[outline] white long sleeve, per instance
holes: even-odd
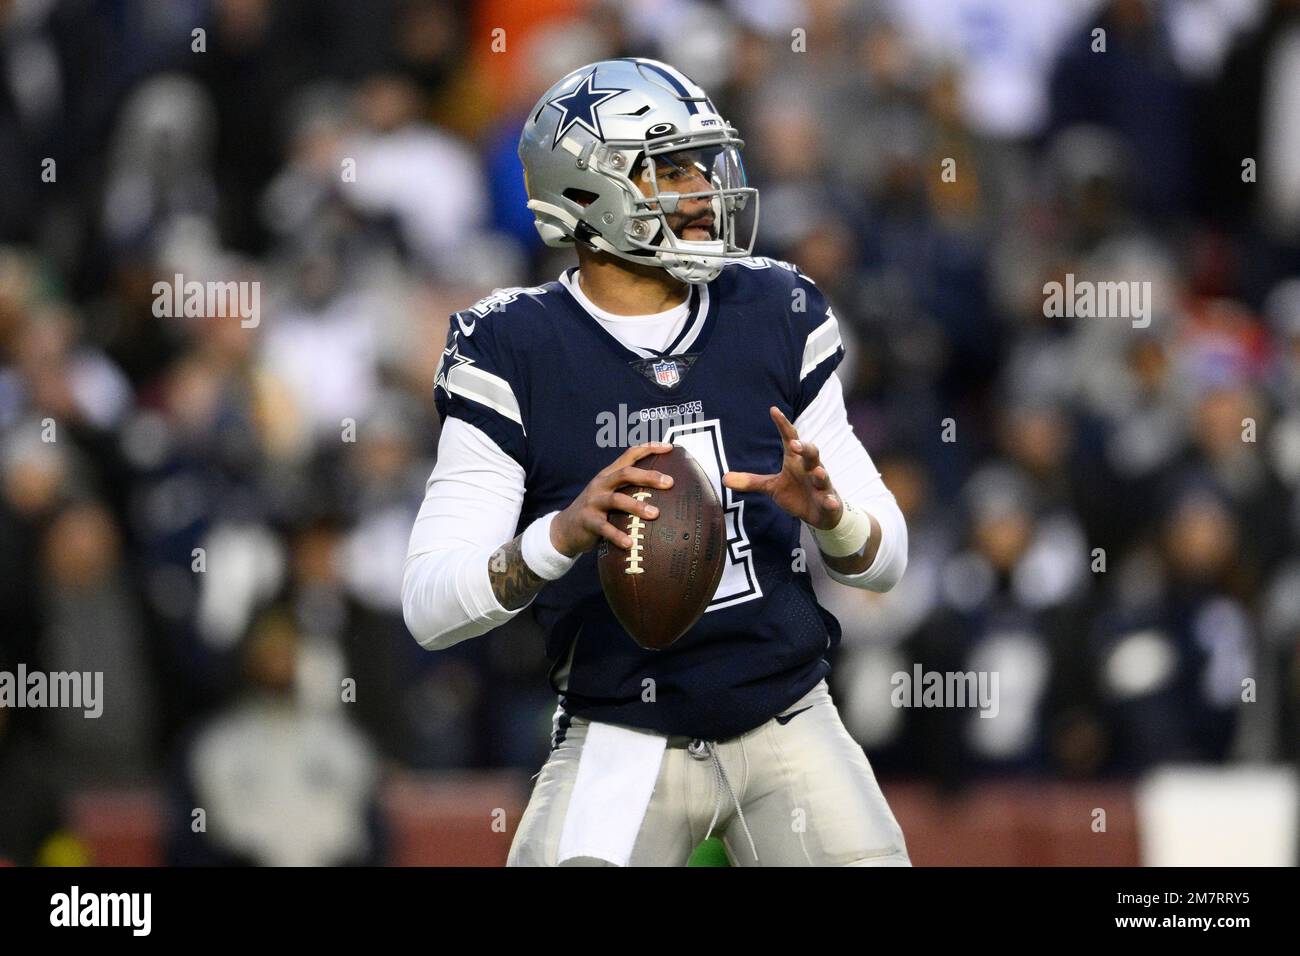
[[[426,493],[412,531],[403,575],[402,602],[405,623],[420,645],[431,650],[443,649],[490,630],[514,617],[522,609],[508,610],[501,606],[492,590],[488,568],[490,556],[514,535],[525,491],[523,468],[479,429],[457,418],[446,419],[439,440],[438,459],[426,486]]]
[[[881,529],[881,540],[875,560],[867,570],[853,575],[846,575],[827,567],[827,574],[838,583],[879,592],[889,591],[900,579],[907,565],[908,539],[905,519],[893,495],[885,485],[870,456],[848,422],[840,379],[833,373],[814,399],[794,423],[800,437],[814,444],[840,498],[866,511],[876,519]]]

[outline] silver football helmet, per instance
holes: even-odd
[[[727,260],[750,256],[757,231],[758,192],[747,184],[739,152],[744,143],[697,84],[669,65],[649,59],[627,58],[596,62],[568,74],[543,95],[525,122],[518,149],[536,227],[547,245],[558,247],[580,242],[632,262],[660,266],[682,281],[701,284],[715,278]],[[672,230],[668,217],[678,213],[683,201],[699,200],[700,215],[678,227],[706,233],[710,238],[687,239]]]

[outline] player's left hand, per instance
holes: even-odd
[[[764,475],[729,470],[723,477],[723,484],[732,490],[761,492],[770,496],[779,507],[789,514],[821,530],[829,530],[837,525],[843,513],[843,506],[820,459],[816,445],[800,440],[797,430],[778,408],[773,405],[769,412],[782,438],[784,452],[782,468],[779,473]]]

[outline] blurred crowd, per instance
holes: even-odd
[[[568,69],[608,56],[646,55],[668,60],[702,84],[746,140],[745,167],[763,202],[757,253],[795,262],[825,290],[842,322],[849,415],[910,522],[910,566],[902,583],[885,596],[836,587],[814,566],[819,594],[844,626],[831,684],[847,724],[882,773],[930,778],[954,789],[983,776],[1128,777],[1163,761],[1295,760],[1300,686],[1300,6],[1298,0],[536,0],[175,0],[0,0],[0,667],[105,672],[104,716],[0,709],[0,857],[33,860],[60,823],[60,795],[93,786],[158,784],[178,810],[168,853],[177,861],[364,862],[382,857],[375,789],[385,770],[541,766],[554,704],[538,629],[525,615],[489,636],[429,655],[405,631],[398,594],[407,539],[437,448],[433,379],[449,316],[495,288],[551,281],[571,259],[539,245],[514,149],[525,110]],[[999,673],[1000,714],[892,706],[891,675],[923,669]],[[1049,316],[1044,284],[1076,280],[1150,282],[1151,321]],[[154,283],[184,280],[259,282],[260,318],[157,316]],[[196,834],[189,807],[225,808]]]

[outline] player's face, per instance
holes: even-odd
[[[710,178],[708,157],[701,150],[685,150],[654,157],[655,166],[653,181],[647,168],[635,181],[645,196],[654,196],[656,182],[659,194],[672,193],[682,194],[706,191],[713,188]],[[691,241],[708,241],[716,238],[716,223],[710,200],[706,195],[678,200],[675,211],[665,214],[669,227],[678,238]]]

